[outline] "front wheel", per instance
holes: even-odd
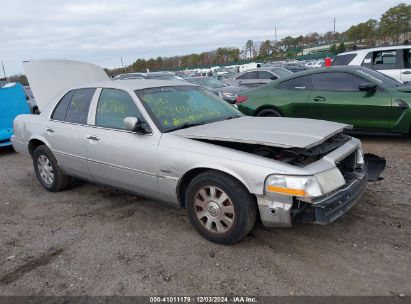
[[[223,173],[212,171],[207,171],[195,177],[190,183],[187,189],[186,202],[189,220],[201,236],[213,242],[223,244],[232,244],[244,238],[253,228],[257,217],[257,208],[254,198],[242,184],[233,178]]]
[[[57,192],[62,190],[66,188],[69,184],[70,178],[64,174],[60,167],[59,167],[55,158],[51,151],[45,146],[41,145],[34,150],[33,157],[33,163],[36,175],[39,181],[44,188],[49,191],[53,192]]]

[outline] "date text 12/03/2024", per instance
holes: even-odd
[[[225,296],[221,297],[209,296],[198,296],[194,297],[186,296],[157,296],[155,297],[150,297],[150,303],[257,303],[257,299],[255,297],[243,296],[233,296],[229,297]]]

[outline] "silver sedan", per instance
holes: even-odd
[[[119,188],[159,200],[171,202],[186,209],[191,223],[201,235],[213,242],[231,244],[240,240],[250,232],[259,216],[265,226],[276,227],[290,227],[292,222],[301,218],[320,224],[330,223],[342,215],[358,200],[366,185],[364,162],[359,140],[342,134],[347,125],[337,123],[304,119],[244,117],[232,106],[198,86],[174,81],[136,80],[110,80],[94,66],[83,63],[51,61],[26,62],[25,69],[36,99],[41,101],[41,115],[19,115],[15,121],[12,142],[15,150],[32,157],[35,172],[40,183],[46,190],[56,192],[68,187],[73,176],[86,180]]]

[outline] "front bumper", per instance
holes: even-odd
[[[348,185],[339,190],[335,193],[329,197],[325,198],[318,202],[317,202],[311,206],[314,210],[314,214],[313,223],[325,225],[330,223],[334,221],[340,217],[348,211],[359,199],[366,188],[367,182],[366,174],[362,173],[360,174],[356,174],[357,178],[351,181]]]
[[[359,199],[366,188],[367,180],[365,170],[352,173],[351,179],[347,180],[347,184],[332,193],[313,201],[312,203],[300,202],[295,198],[286,196],[268,196],[266,195],[257,197],[257,200],[261,219],[263,224],[268,227],[292,227],[292,216],[293,206],[302,204],[306,207],[302,210],[310,216],[310,222],[324,225],[333,222],[349,210]]]

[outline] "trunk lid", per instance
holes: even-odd
[[[33,61],[27,61],[23,63],[23,67],[35,99],[40,111],[44,109],[58,94],[75,86],[81,85],[85,85],[98,82],[111,80],[110,79],[104,70],[99,66],[92,64],[83,62],[68,60],[35,60]]]

